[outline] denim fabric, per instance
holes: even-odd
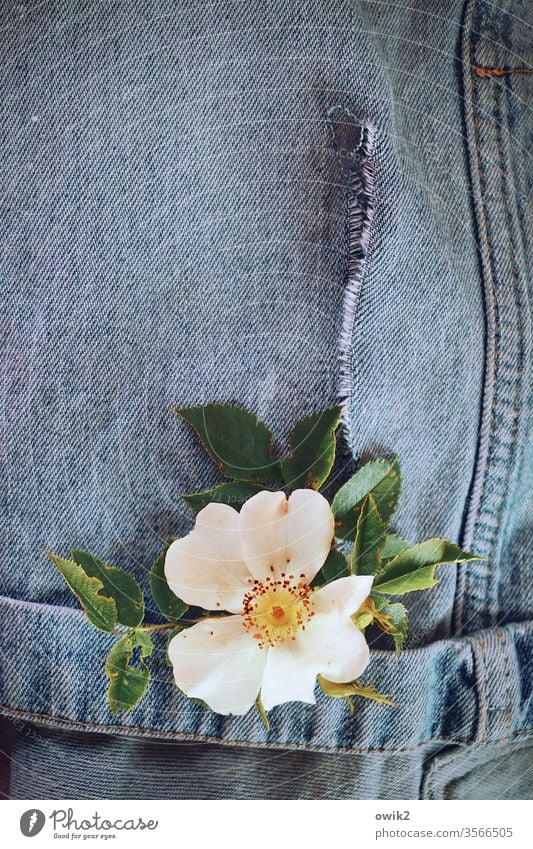
[[[387,711],[372,702],[363,700],[352,717],[343,701],[320,696],[315,707],[293,702],[270,711],[271,730],[267,733],[258,715],[251,710],[245,717],[219,716],[178,694],[166,663],[164,639],[156,647],[151,665],[154,680],[141,704],[121,719],[114,718],[107,705],[103,671],[105,658],[114,638],[93,629],[81,614],[70,609],[12,602],[4,605],[0,641],[7,663],[0,665],[0,683],[7,705],[18,709],[4,708],[5,714],[27,720],[38,717],[43,723],[67,726],[71,721],[80,729],[98,731],[105,730],[164,739],[217,740],[261,746],[306,747],[325,751],[408,750],[429,742],[450,741],[473,744],[523,736],[531,719],[531,674],[527,660],[532,628],[526,624],[479,632],[470,638],[441,640],[428,647],[404,651],[398,660],[392,651],[374,650],[370,669],[382,692],[394,692],[398,707]],[[23,633],[24,655],[18,647]],[[13,658],[18,663],[13,674]]]
[[[216,744],[173,744],[150,741],[141,742],[110,736],[51,731],[27,727],[27,733],[16,736],[12,752],[11,798],[82,798],[249,799],[324,799],[381,799],[385,789],[390,799],[414,799],[424,792],[428,798],[488,798],[530,798],[533,787],[533,766],[531,762],[531,746],[524,742],[496,744],[467,752],[462,748],[442,757],[434,757],[440,750],[432,744],[410,753],[378,753],[343,756],[307,751],[239,749],[238,757]],[[93,770],[96,762],[101,766],[97,773]],[[91,774],[91,784],[87,783],[87,773]]]
[[[126,740],[110,736],[49,732],[31,728],[29,736],[20,735],[16,737],[12,752],[11,798],[66,798],[271,799],[376,798],[386,783],[393,798],[417,798],[419,791],[421,754],[343,756],[305,751],[255,751],[240,748],[237,756],[216,744],[174,744]],[[93,774],[96,761],[101,765],[97,775]],[[93,776],[90,787],[87,782],[87,771]]]
[[[4,474],[0,622],[0,709],[8,718],[121,736],[166,739],[205,742],[207,748],[184,749],[208,770],[212,742],[234,746],[222,756],[248,773],[260,746],[335,759],[346,751],[359,777],[350,784],[352,795],[399,796],[391,764],[410,762],[415,774],[406,793],[445,794],[445,782],[427,790],[424,762],[446,747],[463,746],[474,758],[479,749],[525,740],[531,725],[528,661],[532,646],[528,598],[531,527],[531,334],[527,266],[530,244],[527,210],[530,76],[519,71],[527,65],[527,0],[426,2],[229,2],[58,2],[27,6],[0,1],[3,158],[0,219],[4,376],[2,389]],[[400,661],[379,644],[367,677],[397,695],[396,711],[363,704],[353,719],[337,701],[320,700],[316,709],[292,703],[274,711],[269,736],[255,716],[222,719],[182,699],[172,684],[161,641],[155,650],[153,686],[140,706],[118,722],[106,709],[103,661],[110,639],[86,625],[72,596],[42,552],[77,545],[133,572],[146,589],[149,566],[168,535],[185,535],[193,520],[177,493],[205,488],[219,478],[189,433],[167,410],[171,405],[223,400],[251,407],[272,426],[281,447],[294,420],[339,399],[345,400],[345,449],[336,467],[338,484],[359,460],[398,453],[406,481],[396,527],[406,537],[448,536],[485,555],[488,561],[440,569],[438,588],[409,598],[412,637]],[[95,736],[93,774],[85,736],[78,749],[88,793],[97,773],[98,747]],[[269,778],[253,792],[269,796]],[[385,758],[389,767],[375,771],[376,757]],[[15,793],[23,795],[23,779],[18,772]]]

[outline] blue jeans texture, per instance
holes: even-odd
[[[468,777],[479,770],[506,791],[516,762],[517,795],[524,792],[523,755],[532,729],[530,571],[532,498],[530,222],[531,76],[527,72],[528,0],[282,2],[278,0],[47,2],[25,7],[1,0],[0,27],[2,168],[0,222],[3,323],[3,515],[0,589],[0,712],[12,722],[38,723],[40,743],[19,733],[14,745],[19,765],[34,757],[47,767],[47,792],[41,794],[26,769],[13,767],[13,795],[39,797],[61,786],[62,758],[80,764],[79,799],[105,787],[97,779],[101,746],[120,764],[149,751],[162,772],[173,769],[176,746],[157,748],[157,740],[178,742],[183,761],[208,772],[213,750],[236,771],[233,794],[270,798],[277,751],[292,759],[291,797],[460,798],[482,792]],[[179,696],[166,666],[164,641],[156,646],[151,690],[138,708],[118,720],[107,709],[103,666],[111,639],[89,626],[43,552],[85,548],[133,572],[147,592],[150,565],[169,535],[185,535],[193,521],[178,493],[207,488],[220,477],[170,407],[219,400],[252,408],[271,426],[281,447],[296,419],[338,401],[345,400],[344,450],[337,461],[335,484],[341,483],[359,461],[398,454],[405,479],[396,530],[412,540],[446,535],[488,559],[440,570],[438,587],[409,599],[411,641],[398,661],[386,643],[377,645],[367,677],[397,698],[397,710],[363,703],[352,718],[339,701],[320,699],[316,708],[293,703],[272,711],[270,733],[256,716],[220,717]],[[305,763],[320,764],[331,780],[305,785]],[[135,792],[159,795],[156,768],[150,786]],[[489,765],[511,757],[499,771]]]

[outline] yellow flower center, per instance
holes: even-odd
[[[305,630],[306,625],[314,614],[312,608],[311,589],[304,579],[304,575],[297,581],[293,575],[286,576],[283,572],[279,581],[268,577],[263,581],[256,580],[243,601],[243,622],[246,629],[252,632],[253,637],[258,641],[259,647],[272,646],[290,639],[294,640],[298,630]]]

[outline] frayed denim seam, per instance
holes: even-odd
[[[362,121],[345,107],[339,104],[329,108],[327,121],[333,144],[338,156],[341,170],[348,183],[347,216],[348,238],[348,276],[343,305],[343,315],[339,343],[339,398],[342,404],[344,421],[348,434],[350,431],[350,423],[349,419],[353,380],[352,361],[353,333],[369,243],[374,211],[374,166],[372,157],[375,145],[376,131],[372,126]],[[339,148],[334,125],[338,117],[343,115],[360,128],[361,132],[360,141],[350,151]]]

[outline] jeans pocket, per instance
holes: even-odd
[[[526,623],[486,632],[468,638],[438,641],[421,648],[404,650],[398,658],[392,651],[372,651],[367,677],[381,692],[394,694],[395,708],[359,698],[353,716],[342,699],[332,699],[318,693],[315,706],[292,701],[269,712],[270,730],[266,730],[259,716],[253,710],[242,716],[221,716],[184,697],[175,686],[171,670],[166,664],[164,637],[150,658],[152,681],[144,698],[132,711],[115,716],[107,706],[105,660],[114,638],[90,626],[81,612],[71,609],[0,599],[0,714],[54,727],[156,739],[211,742],[256,748],[304,749],[352,754],[375,752],[408,753],[428,744],[464,745],[487,743],[524,735],[531,725],[532,699],[524,659],[530,650],[532,627]]]

